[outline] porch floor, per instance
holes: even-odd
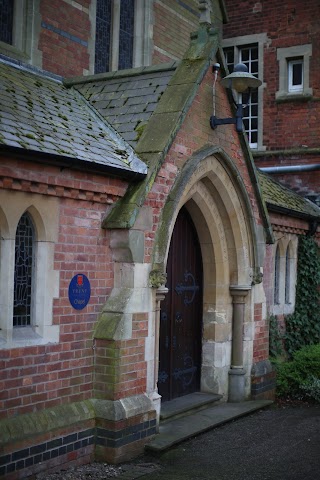
[[[255,400],[236,403],[220,403],[197,411],[192,410],[192,398],[180,397],[171,407],[169,402],[164,403],[161,412],[159,432],[152,441],[145,446],[147,450],[155,452],[161,452],[168,449],[174,445],[182,442],[187,439],[213,428],[263,408],[270,406],[273,402],[269,400]],[[181,404],[182,408],[189,404],[189,410],[184,408],[184,412],[177,413],[179,401],[180,400]],[[205,395],[203,394],[191,394],[194,395]],[[183,403],[181,399],[185,399]],[[172,414],[173,410],[176,413]]]

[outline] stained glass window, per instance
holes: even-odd
[[[8,44],[13,44],[13,22],[14,0],[0,0],[0,41],[4,42]]]
[[[112,0],[97,0],[96,21],[96,34],[95,57],[95,73],[101,73],[109,71],[110,58],[111,38],[112,9]]]
[[[134,27],[134,6],[135,0],[121,0],[120,17],[120,27],[119,50],[119,61],[118,68],[120,69],[131,68],[133,64],[133,49]]]
[[[134,20],[135,0],[97,0],[96,27],[95,67],[95,73],[99,73],[108,72],[111,68],[123,69],[133,67]]]
[[[14,296],[13,319],[13,326],[16,327],[26,326],[31,324],[31,305],[32,283],[33,258],[34,242],[34,228],[29,214],[25,213],[21,217],[17,227],[15,242],[15,261],[14,284]]]

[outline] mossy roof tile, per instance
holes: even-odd
[[[258,175],[261,188],[264,199],[267,205],[270,210],[279,210],[302,218],[307,217],[320,218],[320,208],[315,204],[289,189],[275,180],[265,173],[258,170]]]
[[[176,66],[175,61],[174,63],[143,68],[127,70],[126,75],[122,74],[115,76],[106,75],[79,79],[75,87],[94,107],[101,115],[105,119],[112,124],[117,131],[134,147],[135,147],[140,137],[139,126],[145,124],[149,120],[174,73]]]
[[[14,147],[20,149],[27,150],[35,154],[40,152],[60,157],[68,157],[72,163],[89,169],[110,172],[117,174],[131,177],[135,175],[142,177],[146,174],[147,169],[145,164],[139,160],[131,146],[112,128],[107,123],[75,89],[66,87],[60,80],[51,78],[42,72],[19,65],[12,65],[5,62],[0,62],[0,146],[2,150]]]

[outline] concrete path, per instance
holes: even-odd
[[[318,480],[320,476],[320,406],[280,408],[272,406],[236,420],[202,434],[158,455],[149,453],[131,464],[131,473],[134,474],[134,466],[154,467],[153,472],[143,474],[141,480]]]
[[[231,421],[267,406],[271,405],[272,401],[248,401],[240,403],[225,403],[200,410],[190,415],[168,421],[165,423],[160,423],[160,429],[158,434],[153,441],[146,445],[146,449],[157,452],[161,452],[187,439],[209,430],[220,425]]]

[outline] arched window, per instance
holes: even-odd
[[[31,325],[32,281],[33,276],[34,248],[35,240],[34,229],[30,215],[28,213],[24,213],[21,217],[17,227],[15,241],[15,256],[14,279],[14,293],[13,316],[13,327],[21,327]]]
[[[280,252],[279,245],[277,245],[275,256],[274,280],[274,303],[279,305],[280,301]]]
[[[291,280],[291,264],[290,251],[289,244],[286,251],[286,258],[285,277],[285,303],[288,304],[290,303],[290,290],[291,284],[290,286]]]

